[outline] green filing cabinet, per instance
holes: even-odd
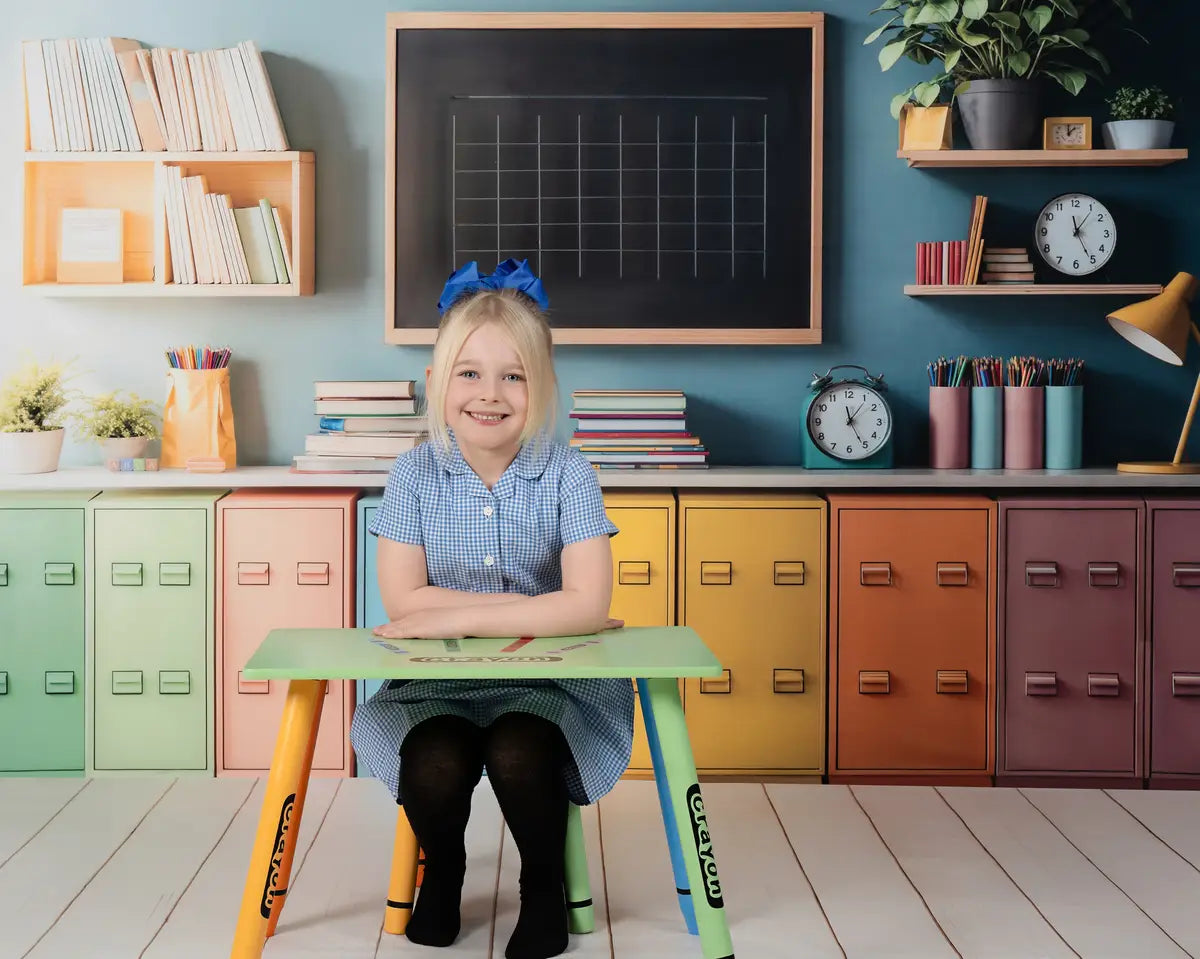
[[[11,493],[0,495],[0,776],[81,776],[84,769],[85,521],[87,504],[96,491]]]
[[[106,491],[89,503],[88,548],[94,593],[89,608],[87,639],[87,774],[214,773],[214,654],[215,504],[228,490]]]
[[[367,531],[382,501],[382,494],[363,494],[358,503],[357,574],[357,623],[359,627],[372,627],[388,622],[379,591],[376,566],[378,538]],[[363,703],[382,687],[384,681],[376,679],[358,679],[356,685],[357,703]],[[368,776],[368,772],[356,762],[356,776]]]

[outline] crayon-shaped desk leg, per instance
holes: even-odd
[[[267,935],[273,930],[286,893],[289,876],[327,683],[323,680],[290,680],[248,870],[230,959],[260,959]]]
[[[656,782],[661,777],[665,782],[672,818],[668,816],[668,803],[663,806],[665,827],[669,847],[673,842],[679,847],[688,882],[689,896],[699,934],[704,959],[732,959],[734,952],[728,927],[712,839],[707,820],[676,680],[671,678],[637,679],[647,733],[655,763]]]

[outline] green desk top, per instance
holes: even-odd
[[[470,638],[458,640],[398,640],[377,638],[370,629],[275,629],[270,632],[242,670],[244,679],[370,679],[625,678],[708,677],[720,676],[723,667],[690,627],[632,627],[585,636],[545,637],[524,641],[513,638]]]

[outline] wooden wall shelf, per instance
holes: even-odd
[[[1158,284],[1033,284],[923,285],[911,284],[904,287],[904,294],[910,296],[994,296],[1041,295],[1157,295],[1164,288]]]
[[[45,153],[27,151],[24,155],[23,286],[37,295],[74,297],[181,296],[214,297],[310,296],[314,291],[315,247],[315,155],[308,151],[224,152],[67,152]],[[287,284],[173,284],[165,204],[165,167],[179,165],[184,176],[203,174],[210,192],[230,195],[234,207],[256,206],[262,197],[278,210],[287,235],[294,282]],[[119,207],[123,210],[124,282],[109,284],[60,284],[56,281],[60,211],[66,207]]]
[[[1188,159],[1188,149],[1133,150],[983,150],[955,149],[945,150],[898,151],[896,156],[907,161],[908,167],[929,168],[1047,167],[1067,167],[1162,166]]]

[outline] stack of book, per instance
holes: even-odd
[[[983,251],[981,280],[987,284],[1031,284],[1035,282],[1035,276],[1027,248],[995,247],[988,247]]]
[[[319,432],[305,436],[305,454],[293,456],[293,472],[347,473],[352,472],[387,473],[397,456],[410,450],[424,440],[427,430],[426,417],[416,412],[415,381],[353,381],[319,381],[315,383],[315,411],[319,418]]]
[[[111,37],[54,39],[22,43],[30,146],[35,151],[286,151],[290,149],[263,58],[253,41],[242,41],[236,47],[196,52],[164,47],[144,49],[138,40]]]
[[[686,431],[686,394],[675,390],[579,390],[572,393],[573,406],[570,415],[577,423],[570,444],[579,449],[596,468],[621,469],[678,469],[707,467],[708,452],[697,437]]]

